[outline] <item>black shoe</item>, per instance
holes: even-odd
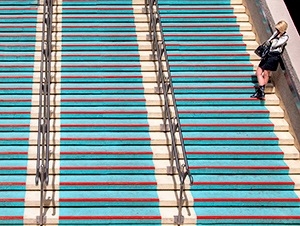
[[[265,86],[259,86],[259,90],[258,88],[259,92],[259,96],[258,94],[257,97],[258,99],[262,99],[265,98],[265,92],[264,94]]]
[[[249,97],[251,98],[258,98],[258,97],[260,94],[260,89],[257,89],[255,93],[254,94]]]

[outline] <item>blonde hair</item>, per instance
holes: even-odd
[[[284,20],[282,20],[278,22],[275,26],[276,29],[281,33],[282,33],[286,32],[288,25]]]

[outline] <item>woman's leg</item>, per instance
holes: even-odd
[[[265,85],[265,74],[266,70],[265,72],[262,68],[258,67],[256,71],[256,74],[259,86],[261,86]]]
[[[264,85],[266,85],[268,83],[270,74],[271,71],[267,70],[266,69],[263,73]]]
[[[265,78],[265,74],[268,74],[264,72],[267,72],[265,71],[260,67],[258,67],[256,71],[256,74],[258,82],[259,87],[258,88],[254,94],[249,97],[254,98],[263,98],[264,96],[264,92]]]

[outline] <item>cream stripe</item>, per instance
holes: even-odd
[[[167,224],[174,223],[174,216],[178,215],[178,212],[176,206],[178,194],[172,188],[166,191],[158,190],[157,193],[162,205],[166,202],[168,202],[170,206],[168,207],[160,207],[160,213],[162,217],[162,223]],[[153,162],[156,170],[156,180],[158,184],[162,184],[166,181],[172,181],[175,187],[178,186],[178,175],[171,176],[166,174],[167,167],[171,164],[168,160],[162,160],[157,158],[153,158]],[[155,91],[157,86],[156,82],[156,73],[152,72],[153,79],[148,79],[150,78],[149,74],[142,73],[143,75],[143,83],[144,89],[148,91],[147,95],[144,95],[147,104],[146,105],[147,112],[153,112],[150,108],[149,103],[153,102],[153,99],[160,99],[159,96]],[[187,212],[185,207],[183,210],[183,215],[185,219],[185,223],[194,224],[196,223],[196,215],[193,208],[188,208]],[[152,142],[150,143],[155,144],[155,140],[162,139],[162,140],[166,139],[164,133],[161,132],[157,133],[149,133]],[[152,53],[151,49],[145,50],[141,45],[145,45],[145,41],[141,42],[138,39],[139,51],[139,55],[146,55],[150,56]],[[143,23],[136,18],[140,16],[135,13],[135,14],[134,13],[135,19],[136,29],[140,28]],[[189,202],[190,205],[193,201],[190,191],[185,191],[185,196]],[[167,145],[160,149],[160,151],[165,151],[164,156],[169,156],[170,151]],[[141,61],[142,69],[146,65],[154,64],[150,60]],[[156,121],[151,120],[147,120],[151,128],[156,126],[151,124]],[[157,147],[152,145],[152,149],[153,153],[157,153]],[[162,107],[157,107],[158,112],[161,116],[162,112]],[[140,39],[147,40],[147,33],[144,33],[145,37]],[[142,25],[147,28],[148,24],[146,22]],[[155,134],[160,134],[159,137],[153,135]],[[164,175],[158,175],[157,173],[160,173]],[[151,47],[151,43],[149,40],[149,44]],[[156,102],[156,106],[157,104],[160,102]],[[136,31],[139,32],[139,30]],[[149,92],[152,91],[152,93]]]
[[[40,184],[33,188],[32,185],[35,184],[34,180],[35,176],[27,176],[26,184],[25,207],[32,205],[32,200],[40,200]],[[39,87],[40,77],[40,63],[38,62],[41,58],[41,43],[39,39],[35,39],[38,40],[35,45],[35,59],[33,79],[34,86]],[[52,200],[59,200],[59,189],[55,182],[59,182],[59,175],[55,175],[50,177],[48,189],[54,189],[55,186],[58,190],[54,192],[49,191],[45,193],[45,203],[47,206],[47,203],[51,205]],[[39,208],[25,208],[24,215],[24,223],[29,224],[36,225],[36,217],[40,215]],[[32,100],[33,106],[31,110],[31,121],[30,123],[31,131],[35,131],[33,129],[35,126],[36,128],[37,120],[36,114],[37,108],[33,103],[38,103],[39,99],[39,95],[33,95]],[[52,207],[47,210],[46,215],[46,223],[51,222],[58,225],[59,209],[58,209]],[[51,137],[55,137],[56,142],[56,146],[51,146],[50,151],[54,154],[56,158],[59,158],[60,149],[58,141],[60,136],[59,132],[50,136]],[[61,78],[60,69],[56,67],[57,71],[53,77],[52,82],[51,80],[53,89],[57,89],[60,90],[60,82]],[[58,118],[54,123],[58,128],[60,125],[60,113],[58,110],[61,108],[55,108],[51,107],[51,119],[55,114]],[[61,21],[61,14],[56,14],[57,10],[61,10],[62,6],[61,5],[63,0],[59,0],[55,2],[60,5],[53,8],[55,20],[60,19]],[[37,159],[36,145],[29,147],[28,150],[28,155],[30,158]],[[57,41],[54,37],[61,36],[61,32],[62,31],[58,30],[54,33],[52,43],[53,49],[59,50],[56,46]],[[38,17],[36,32],[37,30],[36,37],[40,37],[42,17]],[[30,143],[33,144],[37,138],[37,133],[31,132],[30,135]],[[61,54],[57,54],[52,58],[52,66],[57,61],[61,61]],[[28,161],[27,169],[35,167],[36,161]],[[59,169],[59,162],[57,159],[54,164],[50,162],[50,167],[54,166]],[[43,11],[43,5],[38,7],[38,14],[42,15]],[[50,168],[48,173],[52,174],[54,169]],[[51,154],[50,159],[53,159],[53,154]],[[56,99],[56,102],[58,103],[61,101]],[[59,127],[57,130],[60,131]],[[62,51],[57,51],[59,53]]]

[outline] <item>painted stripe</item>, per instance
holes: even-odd
[[[120,99],[110,98],[112,99],[107,98],[99,99],[100,98],[96,98],[94,99],[62,99],[61,102],[145,102],[145,99],[143,98],[137,99],[139,98],[134,98]]]
[[[84,47],[89,46],[87,47],[94,46],[117,46],[115,45],[120,46],[134,46],[138,47],[138,44],[133,43],[131,44],[124,44],[120,43],[112,44],[106,43],[108,44],[104,43],[94,44],[93,43],[85,44],[80,43],[76,44],[72,44],[64,43],[62,44],[63,48],[65,46],[80,46]]]
[[[142,220],[155,219],[160,220],[161,218],[161,216],[60,216],[59,219],[62,220],[88,220],[105,219],[109,220],[111,219],[120,220],[125,219],[129,219]]]
[[[63,152],[63,151],[59,154],[62,155],[151,155],[154,153],[150,152],[116,152],[118,151],[114,152],[108,152],[110,151],[104,152],[95,152],[91,151],[87,152]],[[1,155],[1,151],[0,153]]]
[[[203,114],[237,114],[261,114],[263,113],[268,114],[271,112],[267,110],[216,110],[212,111],[206,110],[179,110],[179,113],[182,114],[192,114],[196,113]]]
[[[263,169],[276,170],[289,169],[289,167],[285,166],[190,166],[190,169],[239,169],[252,170]]]
[[[61,127],[67,127],[65,128],[72,127],[149,127],[149,124],[61,124]],[[1,128],[1,124],[0,126]]]
[[[23,216],[0,216],[0,220],[23,220]]]
[[[157,182],[60,182],[60,186],[86,186],[101,185],[105,185],[103,186],[110,185],[141,185],[145,186],[150,185],[157,185]],[[2,184],[0,181],[0,185]]]
[[[293,182],[267,182],[269,181],[261,182],[229,182],[199,182],[195,181],[194,184],[195,185],[295,185],[295,183]]]
[[[63,111],[61,112],[62,116],[64,114],[84,114],[82,115],[87,114],[147,114],[147,111]]]
[[[174,54],[170,53],[172,54],[168,54],[168,56],[179,56],[183,57],[188,56],[196,56],[194,57],[199,56],[250,56],[250,54],[248,53],[222,53],[224,54],[220,53],[214,54],[212,53],[208,54],[210,53],[202,54]]]
[[[90,64],[82,65],[66,64],[61,66],[63,67],[61,68],[140,68],[141,65],[139,64],[130,64],[132,65],[126,64]]]
[[[241,137],[237,138],[233,137],[207,137],[209,138],[203,137],[194,137],[192,138],[186,137],[182,139],[187,140],[220,140],[218,141],[224,140],[228,140],[226,141],[231,140],[266,140],[266,141],[270,140],[274,140],[278,141],[279,139],[280,138],[268,137],[264,138],[260,137],[251,137],[253,138],[247,137]]]
[[[119,137],[117,138],[62,138],[60,139],[65,141],[80,140],[85,140],[94,141],[101,140],[99,141],[108,140],[113,141],[115,140],[120,141],[120,140],[124,141],[125,140],[130,141],[141,140],[145,140],[149,141],[152,139],[148,138],[131,138]],[[0,138],[0,140],[3,139],[7,139],[5,138]]]
[[[240,34],[222,34],[218,33],[214,34],[188,34],[184,33],[178,34],[179,33],[174,34],[176,33],[170,34],[171,33],[167,33],[163,35],[166,37],[189,37],[193,36],[200,37],[214,37],[212,36],[219,37],[241,37],[244,35]]]
[[[159,202],[159,199],[153,198],[62,198],[58,201],[63,202]]]
[[[238,18],[234,15],[223,15],[219,16],[213,15],[186,15],[182,14],[178,16],[176,15],[169,16],[161,15],[162,20],[163,19],[176,18],[182,19],[187,18],[201,18],[218,19],[222,18],[226,19],[231,18],[229,19],[234,19]]]
[[[198,89],[196,90],[201,89],[252,89],[256,87],[254,86],[184,86],[186,87],[182,86],[176,86],[176,85],[175,83],[174,89],[177,90],[181,90],[194,89]]]
[[[232,127],[272,127],[275,125],[273,124],[181,124],[181,126],[186,127],[229,127],[227,126]]]
[[[194,202],[300,202],[300,198],[194,198]]]
[[[8,199],[0,199],[0,202],[24,202],[25,200],[26,199],[16,198],[10,198]]]
[[[156,169],[152,166],[80,166],[82,167],[78,166],[62,166],[61,165],[60,170],[109,170],[107,169],[112,170],[153,170]],[[1,171],[1,166],[0,169]]]
[[[133,57],[138,57],[141,55],[137,54],[85,54],[78,53],[74,54],[62,54],[62,57],[80,57],[84,56],[83,57],[87,56],[87,57],[92,56],[103,57],[101,56],[108,57],[115,57],[113,56],[120,57],[130,57],[135,56]],[[23,54],[22,56],[24,56]]]
[[[62,75],[61,77],[62,79],[71,78],[85,78],[83,79],[88,78],[144,78],[141,76],[129,76],[131,75],[126,76],[122,76],[118,75],[114,76],[96,76],[98,75],[92,76],[78,76],[66,75]]]
[[[124,8],[126,7],[118,8],[120,7],[113,8],[105,7],[101,8],[97,7],[82,7],[81,5],[80,9],[78,6],[78,8],[64,7],[63,9],[64,11],[73,10],[77,10],[78,12],[82,11],[91,10],[108,11],[112,10],[116,11],[123,10],[133,10],[133,8],[132,7],[128,7]]]
[[[236,63],[230,64],[208,64],[202,63],[199,63],[195,64],[170,64],[171,68],[174,67],[242,67],[247,66],[251,67],[254,65],[252,64],[245,64],[247,63],[241,64]]]
[[[201,154],[206,155],[231,155],[229,154],[236,155],[281,155],[285,154],[282,152],[199,152],[195,151],[197,152],[187,152],[188,155],[203,155]]]
[[[62,19],[91,19],[89,18],[96,19],[110,19],[114,18],[127,19],[132,19],[135,17],[133,16],[121,15],[115,16],[117,15],[107,15],[103,16],[95,15],[90,15],[86,14],[88,15],[63,15]]]
[[[243,43],[238,43],[240,44],[236,43],[229,44],[223,43],[203,43],[205,44],[199,43],[180,43],[180,44],[178,43],[174,44],[170,43],[166,43],[166,46],[183,46],[181,47],[188,46],[219,46],[217,47],[222,46],[231,46],[229,47],[236,46],[245,46],[243,47],[247,46],[247,45]]]
[[[197,216],[197,219],[300,219],[300,216],[255,216],[251,215],[253,216]]]

